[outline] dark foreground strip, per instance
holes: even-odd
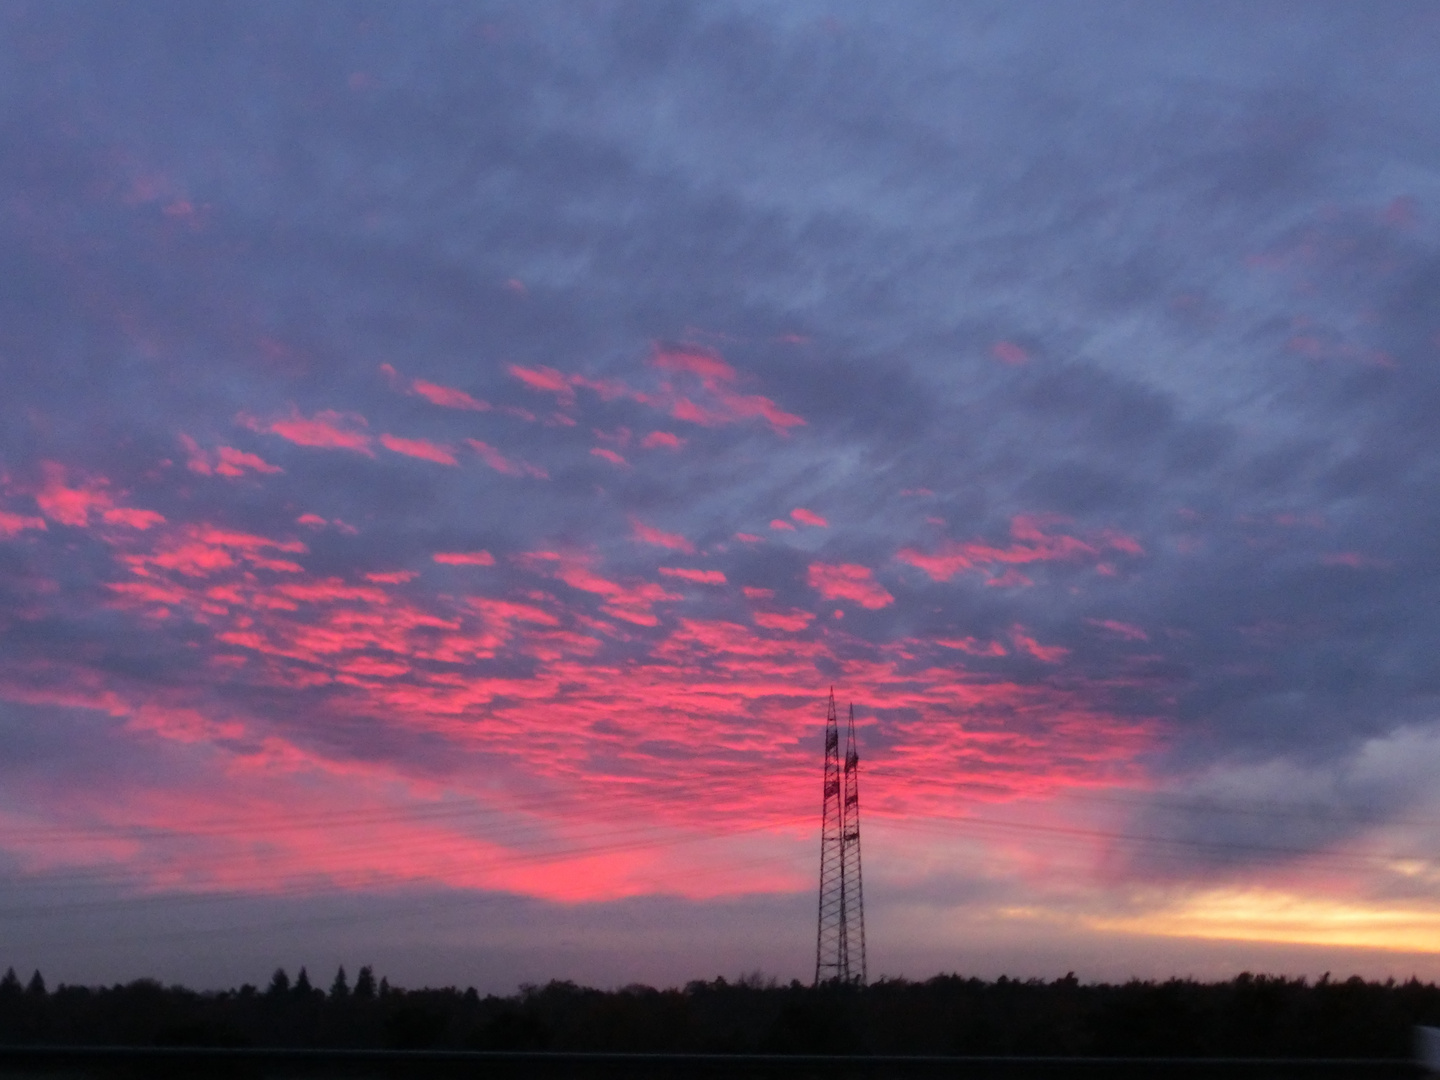
[[[1227,1080],[1294,1077],[1298,1080],[1417,1080],[1427,1074],[1416,1063],[1405,1059],[1076,1057],[766,1054],[701,1054],[349,1049],[29,1046],[0,1046],[0,1071],[82,1071],[86,1074],[255,1076],[260,1075],[406,1075],[558,1077],[567,1076],[764,1076],[869,1077],[948,1076],[974,1078],[1149,1077]]]

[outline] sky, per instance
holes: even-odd
[[[1440,977],[1440,363],[1440,11],[1425,3],[686,3],[0,3],[0,906],[7,966],[83,984],[150,976],[212,987],[369,963],[401,985],[456,983],[499,992],[560,977],[608,987],[760,973],[812,977],[825,696],[854,707],[859,745],[870,975],[1227,977],[1241,970]]]

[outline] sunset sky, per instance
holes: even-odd
[[[210,987],[369,962],[403,985],[451,982],[499,991],[557,976],[602,985],[813,971],[823,711],[829,687],[857,713],[871,977],[959,972],[1090,979],[1267,971],[1440,977],[1440,56],[1440,9],[1423,3],[474,3],[0,3],[0,944],[0,965],[76,983],[154,976]]]

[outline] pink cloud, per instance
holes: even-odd
[[[472,552],[458,552],[436,553],[432,556],[434,562],[445,565],[464,566],[494,566],[495,558],[487,551],[481,550]]]
[[[849,599],[870,610],[882,608],[893,602],[894,598],[883,586],[873,580],[873,574],[869,568],[855,564],[830,564],[817,562],[809,565],[807,582],[827,599]]]
[[[455,409],[478,411],[488,411],[491,407],[488,402],[475,398],[464,391],[415,378],[410,385],[412,392],[438,406]]]
[[[775,590],[766,588],[747,586],[742,587],[743,594],[748,598],[753,599],[769,599],[775,597]]]
[[[380,442],[386,448],[396,453],[440,464],[453,466],[458,464],[453,454],[448,448],[422,438],[413,439],[400,437],[385,433],[380,436]]]
[[[470,597],[467,602],[494,623],[503,624],[516,621],[549,626],[558,626],[561,622],[556,616],[536,606],[512,601],[478,597]]]
[[[623,448],[628,447],[632,439],[633,434],[630,428],[622,426],[612,433],[598,428],[592,428],[593,434],[602,442],[612,443]]]
[[[725,575],[722,571],[672,567],[658,567],[660,574],[686,580],[694,583],[720,585],[725,584],[727,580]]]
[[[0,535],[8,538],[17,535],[24,530],[46,530],[47,526],[44,518],[0,511]]]
[[[772,519],[768,526],[773,530],[788,531],[796,531],[795,526],[786,520],[780,519]]]
[[[529,476],[541,479],[548,479],[548,472],[542,467],[508,458],[496,448],[482,441],[474,439],[465,439],[466,443],[481,459],[489,467],[503,474],[513,476]]]
[[[631,518],[632,534],[636,539],[648,544],[689,553],[696,551],[693,543],[681,534],[669,533],[645,524],[637,519]]]
[[[629,468],[629,463],[622,455],[608,448],[595,447],[590,450],[591,455],[604,459],[619,467],[625,468]]]
[[[743,532],[738,532],[733,535],[735,539],[745,543],[756,543],[761,542],[763,538],[760,536]]]
[[[210,475],[214,469],[207,456],[195,440],[186,434],[182,433],[177,438],[187,452],[187,468],[191,471],[201,475]]]
[[[600,576],[591,569],[591,559],[557,552],[541,551],[529,553],[516,560],[522,566],[552,575],[572,588],[601,596],[605,599],[602,609],[606,614],[637,625],[656,626],[660,622],[651,609],[656,602],[685,599],[682,595],[668,592],[660,585],[646,582],[633,585],[625,585]]]
[[[986,587],[1003,588],[1028,587],[1033,586],[1033,580],[1012,566],[997,576],[990,577],[985,583]],[[1113,570],[1101,564],[1097,569],[1103,573],[1108,572],[1113,574]]]
[[[177,573],[185,577],[206,577],[244,563],[255,569],[286,573],[300,573],[303,568],[292,560],[276,558],[268,552],[274,551],[289,554],[303,554],[309,549],[298,540],[280,541],[257,535],[221,529],[202,524],[186,526],[177,533],[165,536],[156,546],[147,552],[124,556],[122,560],[138,576],[150,578],[157,573]]]
[[[794,508],[790,515],[792,519],[803,524],[816,527],[829,527],[827,519],[805,508]]]
[[[1142,641],[1149,641],[1149,635],[1146,631],[1139,627],[1116,620],[1087,618],[1083,620],[1088,624],[1109,632],[1127,640]]]
[[[1368,556],[1358,552],[1348,551],[1322,555],[1320,560],[1323,565],[1335,567],[1346,567],[1354,569],[1388,569],[1392,564],[1389,560]]]
[[[805,629],[815,617],[812,613],[796,610],[787,613],[763,612],[756,612],[752,614],[753,621],[758,625],[767,629],[791,632],[797,632]]]
[[[1137,556],[1145,554],[1143,548],[1134,538],[1114,530],[1103,530],[1083,540],[1074,536],[1046,530],[1064,521],[1058,517],[1017,515],[1011,521],[1012,545],[999,547],[976,541],[966,542],[945,541],[935,552],[925,552],[912,548],[902,549],[895,558],[923,570],[935,581],[946,581],[962,571],[973,571],[989,576],[995,585],[1030,584],[1029,579],[1013,569],[1016,565],[1057,561],[1083,561],[1098,562],[1106,549]],[[991,568],[996,566],[1011,567],[997,577]]]
[[[735,381],[736,373],[735,369],[718,356],[706,350],[682,347],[673,349],[657,349],[652,360],[655,367],[668,370],[687,372],[696,376],[706,385]]]
[[[713,426],[754,418],[766,419],[777,433],[785,434],[790,427],[805,425],[805,419],[780,409],[771,399],[757,395],[745,395],[735,392],[731,386],[738,378],[735,369],[710,351],[691,346],[671,349],[657,349],[652,358],[652,364],[659,369],[689,376],[697,380],[711,402],[708,406],[699,405],[685,396],[672,397],[671,412],[676,418],[706,426]],[[667,392],[674,394],[673,388],[667,386]]]
[[[1009,654],[1001,643],[994,641],[982,642],[975,638],[968,636],[960,639],[940,638],[935,639],[935,643],[941,646],[965,652],[972,655],[980,656],[1001,657]]]
[[[94,480],[83,481],[77,486],[68,486],[66,479],[66,469],[56,462],[45,462],[41,464],[42,486],[35,496],[37,504],[47,517],[62,524],[78,527],[89,526],[91,512],[98,512],[113,506],[113,500],[105,490],[105,482]]]
[[[994,357],[1004,363],[1011,365],[1021,365],[1028,362],[1029,356],[1025,349],[1014,343],[1002,340],[993,344],[991,352]]]
[[[683,447],[687,440],[668,432],[656,430],[649,433],[641,442],[641,447],[649,449],[663,447],[668,449],[677,450]]]
[[[366,425],[364,418],[355,414],[345,414],[332,410],[324,410],[307,419],[296,411],[288,418],[275,421],[268,424],[243,414],[237,418],[241,424],[253,430],[275,434],[297,445],[315,448],[348,450],[374,457],[370,437],[356,427]]]
[[[509,366],[509,373],[535,391],[554,394],[561,405],[568,406],[575,404],[577,387],[594,391],[603,401],[630,400],[668,411],[674,418],[706,426],[719,426],[756,418],[768,422],[777,433],[785,434],[789,428],[806,423],[801,417],[785,412],[767,397],[738,393],[734,388],[738,373],[719,356],[695,346],[672,349],[656,349],[651,364],[665,374],[659,393],[637,389],[617,380],[565,373],[549,367]],[[685,441],[667,432],[655,432],[643,444],[647,449],[662,445],[676,450]]]
[[[1045,663],[1057,663],[1070,653],[1070,649],[1060,646],[1045,646],[1026,634],[1020,625],[1016,624],[1012,629],[1011,638],[1016,648]]]
[[[265,461],[257,455],[228,446],[221,446],[216,449],[213,458],[190,437],[183,433],[178,436],[187,453],[187,469],[201,475],[216,474],[232,478],[242,476],[247,471],[268,474],[282,473],[283,469]]]
[[[534,390],[553,393],[562,404],[572,404],[575,399],[575,394],[568,378],[558,370],[548,367],[528,368],[515,364],[509,364],[508,372]]]
[[[307,512],[296,519],[297,523],[313,528],[322,528],[329,524],[327,520],[317,514]]]
[[[142,531],[164,523],[166,519],[157,512],[118,506],[108,490],[108,481],[102,478],[87,478],[72,484],[68,482],[66,468],[55,462],[42,462],[41,467],[41,486],[34,496],[41,511],[52,520],[75,527],[89,527],[92,514],[105,524],[122,525]]]
[[[281,467],[268,463],[257,455],[228,446],[219,446],[216,451],[217,456],[216,473],[228,477],[239,477],[247,470],[265,474],[278,474],[284,471]]]
[[[118,524],[143,531],[165,523],[165,517],[155,511],[122,507],[114,507],[103,511],[102,518],[107,524]]]
[[[387,572],[369,572],[364,575],[366,580],[378,584],[404,584],[418,576],[416,571],[404,570]]]
[[[188,537],[231,558],[231,565],[198,578],[142,558],[134,577],[113,593],[113,608],[141,631],[162,614],[203,624],[197,668],[280,702],[304,689],[304,717],[322,730],[347,718],[385,725],[386,740],[443,740],[458,756],[482,752],[493,769],[469,788],[463,769],[438,788],[412,780],[387,759],[329,750],[324,740],[290,738],[269,717],[250,718],[232,701],[216,707],[205,689],[186,698],[105,678],[82,656],[57,659],[54,672],[26,673],[26,693],[98,706],[157,737],[201,744],[218,771],[200,776],[194,801],[151,787],[136,801],[104,805],[117,820],[165,827],[167,837],[197,826],[204,842],[149,846],[142,834],[123,852],[131,873],[266,892],[319,873],[361,883],[441,882],[549,897],[614,897],[653,891],[660,870],[669,889],[727,894],[792,884],[763,881],[667,842],[654,852],[557,856],[517,841],[495,848],[447,814],[438,823],[422,808],[448,810],[469,796],[506,810],[505,784],[551,791],[585,777],[584,795],[572,805],[546,797],[547,836],[594,829],[594,806],[618,807],[648,828],[698,825],[706,836],[717,811],[738,827],[790,827],[794,792],[814,780],[813,739],[826,685],[833,678],[864,717],[886,711],[889,740],[872,754],[869,805],[907,818],[951,814],[983,802],[1052,794],[1067,787],[1140,782],[1162,727],[1136,715],[1129,682],[1124,710],[1112,711],[1115,685],[1067,671],[1065,680],[1012,680],[995,666],[937,654],[933,642],[901,638],[880,646],[834,631],[829,604],[820,609],[830,634],[805,633],[817,620],[809,611],[763,612],[737,621],[656,617],[663,591],[654,584],[609,581],[590,560],[550,552],[526,557],[530,570],[593,595],[599,603],[552,582],[505,596],[459,596],[391,586],[398,570],[361,583],[295,574],[273,583],[247,560],[297,543],[214,531]],[[379,811],[363,845],[334,848],[329,808],[339,804]],[[218,839],[213,821],[246,820],[248,807],[286,806],[285,825],[259,844],[242,830]],[[724,746],[723,755],[678,755],[665,749],[680,735],[695,744]],[[621,769],[595,769],[597,741],[624,755]],[[989,656],[995,643],[970,643],[969,653]],[[598,715],[614,728],[594,731]]]

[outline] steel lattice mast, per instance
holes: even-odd
[[[832,687],[826,717],[819,901],[815,982],[866,982],[865,942],[859,834],[858,755],[855,744],[853,706],[850,711],[846,754],[841,758],[838,716]],[[856,946],[856,963],[852,963],[852,945]]]
[[[846,936],[850,963],[849,978],[864,986],[867,980],[863,888],[860,835],[860,812],[858,786],[858,771],[859,759],[856,744],[854,712],[852,703],[849,708],[847,746],[844,767],[844,826],[842,850],[843,879],[846,885],[843,893],[850,918],[850,925]]]

